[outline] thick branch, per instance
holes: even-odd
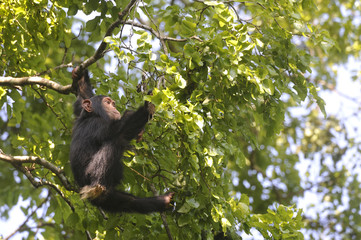
[[[59,168],[51,163],[45,160],[38,157],[32,156],[11,156],[0,153],[0,160],[1,160],[15,164],[31,163],[35,163],[40,165],[51,171],[59,178],[61,182],[67,190],[71,191],[74,189],[73,188],[63,173],[63,171]]]
[[[49,88],[63,94],[68,94],[73,91],[72,90],[72,85],[69,85],[63,86],[58,83],[55,82],[44,78],[38,77],[23,77],[19,78],[7,77],[0,77],[0,86],[9,86],[11,87],[29,85],[35,85],[35,84]]]

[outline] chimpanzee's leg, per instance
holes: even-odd
[[[111,189],[107,190],[105,193],[97,199],[91,200],[93,204],[102,208],[103,210],[111,212],[134,212],[143,213],[158,212],[165,211],[168,207],[174,193],[169,193],[165,195],[155,197],[143,198],[139,198],[129,194]]]

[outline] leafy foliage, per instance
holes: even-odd
[[[129,1],[135,4],[120,25],[107,35],[111,25],[119,19],[119,13],[129,5],[123,1],[32,1],[5,0],[0,7],[0,69],[1,75],[15,80],[22,77],[41,76],[38,84],[25,83],[21,87],[0,77],[1,135],[0,196],[1,216],[7,218],[9,212],[18,202],[19,197],[29,200],[29,207],[23,210],[34,222],[41,233],[23,225],[18,231],[26,231],[31,238],[40,233],[45,239],[81,239],[85,237],[97,239],[211,239],[226,236],[235,239],[254,234],[267,239],[304,239],[301,230],[310,219],[302,220],[302,210],[296,207],[296,200],[306,191],[297,168],[301,155],[310,158],[321,153],[340,157],[346,152],[333,141],[333,131],[340,132],[338,120],[331,116],[324,120],[318,115],[326,116],[324,102],[318,95],[319,79],[332,82],[336,76],[325,72],[317,58],[330,63],[346,59],[338,57],[344,38],[339,39],[329,23],[316,24],[312,19],[327,14],[326,4],[311,0],[297,1],[194,1]],[[72,104],[76,98],[42,83],[50,80],[63,85],[71,84],[70,67],[74,64],[84,63],[93,56],[100,41],[107,43],[108,48],[96,64],[89,67],[96,93],[112,96],[120,109],[135,108],[145,100],[153,102],[157,109],[155,117],[147,127],[143,142],[135,144],[124,156],[125,176],[121,188],[138,195],[152,196],[155,191],[163,192],[170,190],[176,192],[174,210],[161,217],[157,214],[144,215],[132,214],[113,215],[104,213],[81,199],[73,182],[68,160],[72,123]],[[334,186],[347,184],[350,190],[358,184],[356,175],[351,182],[346,179],[347,172],[345,168],[334,172],[323,169]],[[292,108],[306,101],[313,110],[299,119],[292,114]],[[25,160],[12,156],[35,156],[35,160]],[[351,26],[342,22],[345,32],[353,32]],[[352,209],[359,209],[358,203],[350,202]],[[148,89],[153,89],[153,96],[145,95]],[[35,213],[43,209],[41,217]],[[346,215],[341,221],[350,221]],[[356,41],[352,46],[357,49]]]

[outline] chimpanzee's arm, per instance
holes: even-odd
[[[79,96],[84,99],[88,99],[94,96],[93,92],[92,91],[92,87],[90,82],[88,70],[86,68],[83,72],[81,76],[77,75],[76,70],[77,72],[78,67],[77,67],[73,69],[72,74],[73,84],[73,88],[75,88],[77,93],[77,96]]]
[[[76,74],[77,67],[72,72],[73,86],[76,90],[77,95],[77,99],[73,106],[74,108],[74,115],[78,117],[80,114],[82,109],[81,105],[83,100],[91,98],[94,95],[92,91],[92,87],[90,81],[88,71],[89,70],[85,69],[81,77]]]
[[[149,102],[145,102],[144,106],[140,107],[137,111],[130,114],[129,113],[124,115],[125,116],[121,119],[122,123],[122,126],[120,130],[123,138],[129,141],[137,137],[141,131],[143,131],[144,128],[146,123],[151,119],[155,108],[153,104]]]

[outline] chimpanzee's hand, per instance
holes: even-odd
[[[152,102],[145,101],[145,107],[149,114],[150,114],[150,115],[152,119],[152,115],[153,116],[155,112],[155,108],[154,104],[150,103]],[[153,95],[152,90],[149,90],[147,94],[147,95],[151,95],[151,96]]]
[[[175,193],[173,192],[169,192],[169,193],[164,194],[166,195],[159,196],[163,198],[165,205],[165,209],[168,209],[172,207],[173,197]]]
[[[72,72],[72,79],[75,80],[79,80],[81,76],[80,76],[77,74],[78,66],[74,68]]]
[[[152,119],[152,115],[153,116],[155,112],[155,108],[154,104],[150,103],[152,102],[145,101],[145,105],[144,105],[150,116]]]
[[[140,132],[140,134],[139,132],[136,138],[136,142],[138,143],[143,140],[144,129],[143,128]]]
[[[78,66],[76,67],[72,70],[72,78],[73,82],[72,83],[72,87],[77,94],[78,94],[79,88],[79,83],[78,83],[81,78],[81,76],[80,76],[76,73],[78,69]]]

